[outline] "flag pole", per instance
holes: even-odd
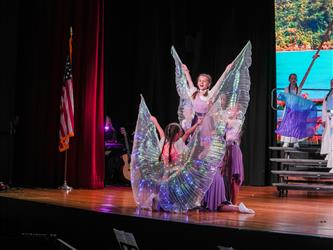
[[[67,185],[67,152],[69,150],[68,147],[65,151],[65,155],[64,170],[64,181],[63,185],[58,188],[59,189],[67,191],[71,191],[73,188]],[[72,64],[72,42],[73,30],[71,25],[70,30],[69,48],[70,64]],[[69,141],[69,136],[68,139]]]
[[[65,152],[65,156],[64,171],[64,181],[63,185],[58,188],[59,189],[67,191],[71,191],[73,188],[67,185],[67,179],[66,181],[67,177],[66,179],[67,175],[67,149]]]

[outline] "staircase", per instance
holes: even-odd
[[[270,147],[269,149],[273,151],[278,157],[270,159],[272,167],[271,173],[277,177],[278,182],[271,184],[276,187],[281,197],[288,195],[288,190],[324,191],[328,191],[333,192],[333,173],[328,172],[332,169],[327,167],[327,162],[321,154],[320,156],[320,147],[318,146],[301,145],[301,148],[295,148],[289,147],[285,148],[281,147]]]

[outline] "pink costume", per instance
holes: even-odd
[[[171,157],[171,163],[177,163],[177,162],[180,158],[182,153],[186,147],[186,146],[182,138],[179,138],[177,141],[172,144],[171,153],[170,151]],[[166,166],[169,165],[169,151],[170,143],[168,142],[164,144],[165,140],[165,138],[162,138],[160,141],[160,148],[162,151],[162,159],[164,163]]]

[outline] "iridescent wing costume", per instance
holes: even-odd
[[[201,126],[199,126],[191,137],[186,149],[182,152],[181,157],[177,162],[169,165],[165,165],[159,159],[161,152],[155,126],[150,120],[150,114],[143,97],[141,95],[141,100],[134,138],[131,162],[131,179],[132,189],[135,201],[138,207],[143,208],[152,209],[153,198],[157,198],[160,206],[164,211],[179,212],[184,212],[199,205],[205,194],[212,182],[218,168],[222,162],[225,150],[225,145],[222,139],[224,135],[226,125],[220,96],[223,92],[226,98],[226,108],[239,105],[239,116],[243,118],[247,108],[249,100],[250,79],[248,69],[251,63],[251,45],[249,42],[234,61],[230,71],[225,75],[221,81],[218,81],[214,91],[212,106],[205,116]],[[173,54],[176,64],[176,79],[177,89],[181,100],[178,111],[179,120],[186,118],[183,111],[187,108],[191,109],[191,99],[188,98],[188,90],[186,81],[179,58],[173,48]],[[201,142],[203,132],[207,128],[203,125],[208,118],[210,131],[209,140],[205,140],[205,146]]]
[[[239,108],[239,118],[244,120],[250,97],[249,93],[251,81],[248,68],[249,68],[252,62],[251,56],[252,54],[252,47],[250,41],[249,41],[231,64],[231,68],[226,70],[221,76],[210,91],[212,92],[210,100],[213,104],[214,103],[223,96],[224,100],[224,109],[228,110],[236,106]],[[172,45],[171,52],[175,62],[175,76],[176,88],[180,98],[178,109],[178,116],[179,122],[192,120],[194,113],[191,97],[185,74],[182,68],[182,63],[174,47]]]
[[[174,164],[166,166],[159,159],[161,152],[155,126],[150,120],[150,114],[143,97],[141,95],[141,100],[134,138],[131,162],[131,181],[133,194],[138,207],[150,209],[152,206],[152,199],[158,197],[159,204],[165,211],[182,212],[192,208],[198,205],[211,183],[217,167],[221,163],[223,148],[220,139],[224,129],[224,124],[219,122],[219,112],[212,106],[215,133],[211,136],[208,151],[199,145],[200,137],[200,129],[196,130],[187,148],[182,154],[181,158]],[[215,105],[218,110],[220,105]]]

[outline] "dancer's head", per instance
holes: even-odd
[[[164,160],[165,163],[171,163],[172,161],[172,157],[171,152],[172,144],[178,140],[183,134],[183,131],[181,127],[178,123],[171,123],[166,126],[164,131],[165,137],[165,139],[163,147],[164,149],[164,145],[169,144],[167,158],[165,159]],[[164,150],[163,152],[163,149],[162,151],[159,158],[161,161]]]
[[[297,75],[295,73],[291,73],[293,74],[290,74],[288,78],[290,85],[294,85],[295,86],[296,85],[297,87]]]
[[[181,127],[178,123],[171,123],[166,126],[164,131],[166,140],[170,142],[176,141],[183,135],[183,131]]]
[[[194,95],[193,93],[192,97],[194,100],[199,92],[203,93],[204,96],[208,96],[208,92],[211,85],[212,79],[210,75],[203,73],[202,73],[198,76],[197,81],[197,83],[198,91],[194,92]]]
[[[208,74],[202,73],[198,76],[197,81],[197,85],[199,90],[202,91],[208,90],[210,88],[212,81],[212,79],[210,75]]]

